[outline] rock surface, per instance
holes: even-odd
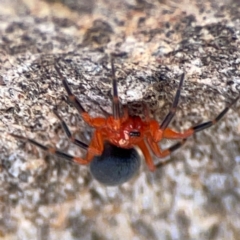
[[[47,145],[56,146],[66,152],[79,156],[84,156],[84,151],[69,144],[57,118],[53,115],[52,108],[56,105],[60,113],[71,129],[80,139],[89,142],[92,130],[85,125],[73,107],[68,104],[64,88],[53,67],[55,62],[59,62],[74,92],[80,99],[86,109],[94,116],[101,115],[103,111],[111,113],[111,80],[109,54],[114,53],[120,98],[123,104],[128,104],[130,111],[141,115],[143,101],[149,106],[152,116],[161,122],[171,106],[181,72],[187,73],[177,113],[171,125],[174,129],[182,131],[193,125],[213,118],[240,93],[240,4],[238,0],[226,1],[169,1],[137,0],[113,1],[109,0],[59,1],[18,0],[12,1],[0,0],[0,164],[0,239],[70,239],[134,239],[138,240],[151,239],[239,239],[240,233],[240,101],[235,105],[219,124],[190,138],[184,146],[170,157],[177,161],[151,174],[143,162],[141,170],[136,178],[119,187],[104,187],[92,178],[87,167],[66,163],[61,159],[47,154],[29,144],[24,143],[9,136],[9,132],[27,136]],[[162,147],[170,145],[170,141],[163,141]]]

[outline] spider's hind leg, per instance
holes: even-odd
[[[171,146],[167,149],[163,150],[169,153],[167,154],[169,155],[173,152],[181,147],[187,140],[188,139],[182,139],[182,140]],[[156,168],[160,168],[168,164],[174,162],[172,161],[176,160],[171,158],[164,161],[161,161],[155,165]]]
[[[85,165],[89,163],[92,160],[90,159],[83,159],[79,157],[72,156],[63,152],[62,152],[57,149],[53,147],[48,147],[32,139],[24,137],[19,135],[13,134],[8,134],[15,138],[28,142],[51,154],[61,157],[71,162],[76,162],[76,163]]]

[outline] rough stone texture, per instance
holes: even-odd
[[[141,114],[141,105],[144,101],[149,107],[153,116],[161,122],[170,107],[182,72],[186,72],[186,79],[177,113],[171,127],[181,131],[193,125],[214,117],[234,98],[240,93],[240,4],[239,0],[186,1],[158,1],[130,0],[120,1],[102,0],[74,1],[0,0],[0,162],[0,239],[109,239],[113,240],[124,239],[185,239],[239,239],[240,233],[240,103],[238,102],[223,120],[217,125],[190,138],[185,146],[171,156],[176,162],[152,173],[142,164],[141,170],[136,178],[117,188],[103,187],[91,177],[87,167],[67,163],[56,157],[48,155],[36,148],[11,137],[7,133],[12,132],[30,137],[44,144],[56,146],[68,153],[83,156],[85,152],[68,143],[58,121],[51,111],[55,105],[76,136],[88,142],[92,131],[82,121],[73,107],[68,104],[65,91],[53,67],[54,62],[59,62],[74,92],[80,99],[87,110],[94,116],[100,115],[104,111],[111,113],[111,89],[110,68],[108,54],[114,52],[120,96],[122,102],[129,105],[130,111]],[[170,142],[163,141],[162,145],[166,147]]]

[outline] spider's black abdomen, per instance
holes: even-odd
[[[104,150],[101,156],[94,157],[90,164],[90,170],[93,177],[101,183],[108,186],[114,186],[122,184],[127,181],[135,175],[139,169],[140,165],[140,157],[138,153],[135,148],[127,149],[123,149],[106,142],[104,146]]]

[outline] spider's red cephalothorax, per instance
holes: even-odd
[[[80,164],[90,164],[90,169],[93,175],[97,180],[106,185],[118,185],[123,183],[130,179],[137,171],[140,165],[140,157],[134,147],[139,147],[143,154],[148,168],[152,171],[172,161],[172,159],[170,159],[154,164],[149,149],[150,148],[154,155],[160,158],[164,158],[183,145],[187,138],[197,132],[210,127],[215,124],[226,114],[229,109],[239,98],[239,96],[230,103],[214,120],[205,122],[196,126],[190,128],[182,133],[177,132],[167,127],[175,114],[179,100],[182,86],[184,81],[184,74],[181,75],[179,85],[171,108],[161,124],[150,117],[147,106],[143,107],[145,116],[143,120],[138,116],[129,116],[127,107],[122,108],[118,97],[117,84],[113,62],[111,60],[113,97],[112,102],[112,115],[106,118],[102,117],[92,118],[84,109],[79,100],[71,91],[66,79],[62,74],[58,65],[54,66],[61,80],[70,100],[74,105],[85,122],[95,130],[89,145],[73,137],[69,129],[64,121],[55,109],[54,112],[60,121],[64,130],[71,142],[88,151],[85,158],[71,156],[60,151],[54,148],[49,148],[39,143],[34,140],[17,135],[11,134],[13,136],[29,142],[39,147],[44,150]],[[180,141],[167,149],[162,150],[158,143],[164,138],[169,139],[180,139]]]

